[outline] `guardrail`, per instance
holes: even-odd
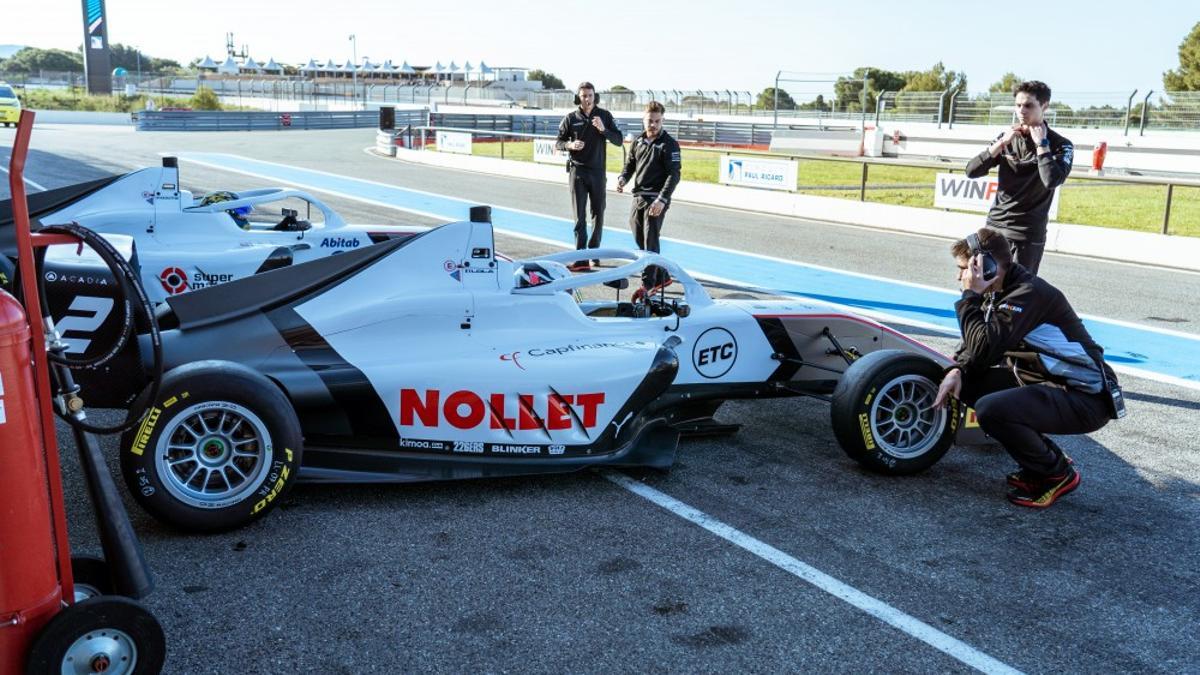
[[[379,115],[378,111],[309,111],[287,112],[203,111],[145,111],[132,114],[138,131],[237,131],[331,129],[378,127]],[[397,124],[422,124],[426,123],[425,110],[396,111]]]
[[[778,129],[821,130],[833,128],[850,128],[850,125],[804,124],[791,124],[781,123],[777,126],[770,123],[711,121],[667,118],[663,120],[663,128],[677,140],[684,142],[743,147],[766,147],[770,145],[773,132]],[[429,114],[429,127],[449,127],[555,136],[562,116],[544,115],[483,113],[434,113]],[[642,132],[641,116],[635,117],[613,115],[623,135],[636,135]]]
[[[740,148],[726,148],[695,146],[687,146],[687,150],[720,154],[727,154],[735,150],[737,154],[775,159],[841,162],[858,164],[862,166],[859,190],[859,200],[865,202],[870,166],[875,165],[936,169],[950,173],[965,172],[965,160],[925,161],[875,157],[842,157],[809,153],[777,153]],[[1070,181],[1091,181],[1116,184],[1153,185],[1166,187],[1161,234],[1169,234],[1170,219],[1174,187],[1200,188],[1200,179],[1175,178],[1127,175],[1111,175],[1080,173],[1071,175]],[[507,138],[515,138],[523,141],[535,139],[555,139],[557,134],[539,134],[430,125],[432,126],[415,126],[408,130],[410,148],[426,149],[428,132],[447,131],[499,137],[501,147],[500,158],[505,159],[504,146]],[[623,143],[622,152],[624,159],[626,150]]]

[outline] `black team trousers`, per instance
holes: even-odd
[[[595,170],[574,166],[569,171],[572,205],[575,216],[575,229],[576,249],[598,248],[601,242],[606,202],[606,173],[602,170]],[[591,237],[587,235],[587,208],[590,201],[593,226]]]
[[[649,210],[656,197],[650,196],[634,195],[630,218],[630,227],[633,234],[638,248],[660,254],[660,233],[667,211],[669,207],[665,207],[661,214],[656,217],[649,215]],[[665,281],[667,276],[665,269],[653,265],[644,269],[642,274],[643,286],[650,288]]]
[[[1106,393],[1091,394],[1073,389],[1043,384],[1020,385],[1014,373],[1005,367],[989,368],[984,374],[970,378],[964,377],[961,400],[975,409],[978,421],[983,431],[1000,443],[1023,469],[1040,476],[1056,476],[1065,473],[1067,463],[1060,449],[1045,439],[1042,434],[1070,435],[1090,433],[1103,427],[1110,418]]]

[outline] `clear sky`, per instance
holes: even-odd
[[[758,90],[771,85],[777,70],[842,74],[864,64],[894,70],[925,69],[941,59],[949,69],[967,72],[970,91],[982,91],[1010,70],[1027,79],[1045,79],[1056,92],[1110,92],[1161,89],[1161,72],[1178,66],[1178,45],[1200,18],[1199,0],[976,2],[966,0],[823,2],[796,0],[648,0],[643,3],[558,0],[528,0],[504,3],[487,0],[410,1],[356,0],[288,0],[281,2],[230,0],[107,0],[110,40],[183,62],[207,55],[222,60],[227,31],[259,61],[302,62],[312,57],[343,62],[351,57],[350,33],[357,34],[357,55],[418,65],[485,60],[489,65],[541,68],[559,76],[569,85],[588,78],[601,87]],[[41,0],[36,4],[11,1],[0,15],[0,43],[75,49],[82,41],[81,1]],[[792,85],[794,91],[816,90],[818,85]]]

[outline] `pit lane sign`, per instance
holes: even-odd
[[[472,135],[468,133],[437,131],[436,136],[437,151],[471,155],[472,153]]]
[[[797,185],[798,165],[796,161],[762,159],[758,158],[723,155],[718,166],[718,178],[720,183],[739,186],[794,191]]]
[[[994,176],[988,176],[972,179],[960,174],[938,173],[936,177],[934,200],[934,207],[985,212],[989,212],[998,190],[998,179]],[[1050,207],[1049,220],[1057,220],[1060,190],[1056,189]]]

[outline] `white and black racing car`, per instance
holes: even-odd
[[[169,298],[159,312],[165,375],[153,400],[144,380],[107,394],[115,402],[141,395],[133,408],[149,407],[144,419],[121,438],[121,466],[132,495],[153,515],[188,530],[235,528],[268,512],[297,480],[341,482],[409,482],[573,471],[594,466],[670,467],[681,435],[733,431],[712,418],[725,400],[805,395],[831,400],[833,433],[850,457],[873,469],[898,475],[920,471],[937,462],[954,441],[979,442],[978,428],[966,429],[964,408],[932,406],[946,356],[869,319],[797,301],[717,300],[674,262],[657,254],[599,248],[588,255],[621,263],[595,273],[572,275],[566,268],[574,250],[515,262],[495,253],[488,208],[475,207],[470,221],[449,223],[408,239],[389,241]],[[663,267],[677,282],[683,294],[670,300],[663,294],[622,302],[620,290],[649,264]],[[78,371],[85,401],[114,384],[102,372]]]
[[[40,223],[76,223],[105,236],[135,260],[147,295],[156,304],[171,296],[268,271],[361,248],[387,239],[403,239],[428,229],[422,226],[347,224],[332,208],[305,191],[278,187],[233,192],[221,190],[197,196],[181,188],[176,157],[164,157],[162,166],[32,194],[28,197],[31,216]],[[52,249],[43,271],[49,283],[72,283],[81,273],[73,268],[63,246]],[[11,204],[0,201],[0,250],[12,258],[15,253],[11,224]]]

